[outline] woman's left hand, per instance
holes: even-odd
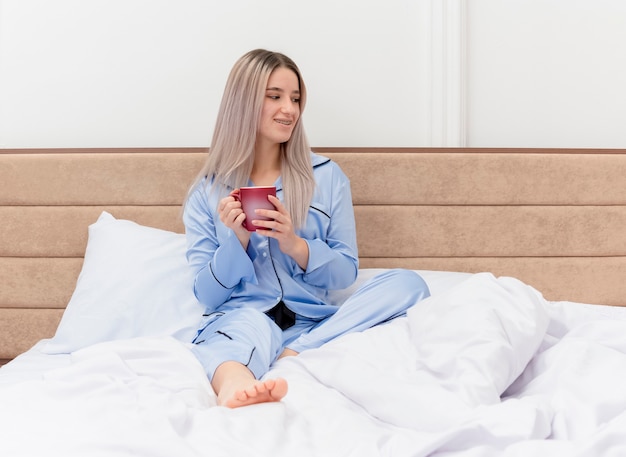
[[[290,215],[285,207],[278,198],[270,195],[269,200],[275,206],[276,210],[257,209],[256,214],[273,219],[269,221],[259,220],[252,220],[253,224],[258,227],[263,227],[263,229],[257,229],[257,233],[276,239],[278,241],[280,250],[294,259],[303,270],[306,270],[309,254],[308,245],[304,239],[296,235]]]

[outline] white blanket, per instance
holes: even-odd
[[[185,345],[172,338],[144,338],[114,341],[85,348],[38,374],[20,368],[28,366],[23,357],[0,370],[0,456],[344,456],[583,456],[626,455],[626,324],[623,313],[605,316],[582,304],[546,302],[538,292],[515,279],[479,274],[414,306],[406,316],[364,332],[345,336],[320,348],[277,362],[267,377],[283,376],[289,383],[289,393],[280,403],[256,405],[233,410],[215,406],[215,396],[202,370]]]

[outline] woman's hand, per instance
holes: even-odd
[[[296,235],[290,215],[285,207],[278,198],[270,195],[269,200],[275,206],[276,210],[259,209],[255,210],[258,215],[274,219],[269,221],[259,220],[252,220],[253,224],[258,227],[263,227],[263,229],[257,229],[257,233],[276,239],[278,241],[280,250],[294,259],[299,266],[304,270],[306,270],[309,254],[308,245],[305,240]]]
[[[242,209],[241,203],[233,196],[239,194],[239,189],[235,189],[230,195],[219,201],[218,208],[219,218],[224,225],[232,230],[238,238],[244,249],[247,249],[250,237],[250,233],[242,224],[246,217]]]

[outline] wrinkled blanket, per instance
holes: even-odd
[[[0,371],[0,455],[5,456],[314,456],[587,456],[626,455],[626,323],[623,313],[603,314],[583,304],[547,302],[537,291],[515,279],[477,273],[448,291],[419,302],[403,317],[361,333],[350,334],[316,349],[277,362],[267,376],[282,376],[289,381],[289,393],[280,403],[256,405],[233,410],[215,406],[215,397],[207,378],[186,345],[172,338],[139,338],[101,343],[76,352],[38,371],[27,359],[39,357],[35,348]]]

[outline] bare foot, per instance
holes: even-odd
[[[218,404],[232,408],[267,402],[275,402],[279,401],[287,394],[288,386],[286,381],[282,378],[278,378],[261,381],[255,379],[252,381],[243,379],[239,382],[232,381],[228,387],[222,388],[218,396]]]
[[[278,358],[279,359],[290,356],[297,356],[298,354],[299,353],[295,351],[287,348],[286,347]]]
[[[265,380],[257,380],[247,367],[237,362],[223,362],[215,372],[212,381],[213,388],[217,394],[217,401],[218,405],[234,408],[259,403],[280,401],[287,393],[288,387],[286,380],[280,378]]]

